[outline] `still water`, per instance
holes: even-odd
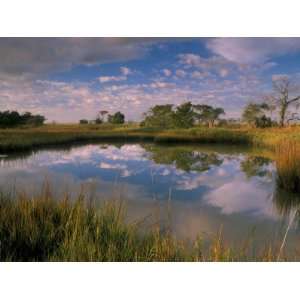
[[[288,227],[287,246],[298,246],[299,235],[298,222],[298,210],[299,206],[297,196],[279,192],[276,186],[276,169],[273,161],[255,149],[233,147],[182,145],[162,146],[147,143],[143,144],[96,144],[71,146],[67,148],[42,150],[18,156],[0,157],[0,184],[2,189],[14,189],[31,194],[39,193],[42,185],[48,182],[52,188],[53,193],[58,197],[63,194],[68,193],[74,196],[82,191],[92,200],[99,201],[113,199],[121,199],[126,202],[129,218],[133,220],[147,219],[150,224],[159,221],[162,226],[168,226],[176,236],[186,239],[194,239],[197,235],[213,237],[221,230],[224,238],[232,243],[239,243],[250,235],[258,242],[271,243],[280,243]]]

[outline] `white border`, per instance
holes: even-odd
[[[298,282],[298,264],[280,263],[275,264],[269,263],[93,263],[22,263],[5,263],[0,266],[0,275],[1,289],[0,294],[2,299],[91,299],[121,299],[142,300],[165,299],[251,299],[294,299],[299,293]]]
[[[10,0],[1,3],[0,36],[118,36],[122,37],[133,36],[256,36],[300,36],[299,15],[299,1],[287,0],[283,1],[241,0],[186,0],[182,1],[172,0],[111,0],[107,1],[95,0],[75,1],[51,0],[28,0],[24,1]],[[97,298],[108,299],[202,299],[292,299],[298,296],[298,284],[299,264],[285,263],[191,263],[149,263],[145,264],[131,263],[112,264],[108,263],[87,264],[77,263],[38,263],[5,263],[0,265],[1,299],[93,299]]]
[[[163,0],[91,0],[79,1],[45,0],[41,1],[35,0],[11,0],[1,2],[0,36],[118,36],[122,37],[135,36],[247,36],[300,36],[299,15],[299,1],[295,0],[278,1],[246,0]]]

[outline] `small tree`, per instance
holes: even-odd
[[[243,112],[242,117],[243,121],[254,127],[266,127],[271,126],[271,119],[266,116],[265,113],[269,108],[269,106],[265,103],[259,104],[253,103],[249,103],[245,108]]]
[[[123,124],[125,121],[125,115],[123,114],[120,111],[116,112],[116,113],[112,115],[108,115],[108,122],[112,124]]]
[[[78,122],[83,125],[84,124],[88,124],[88,120],[84,119],[82,119]]]

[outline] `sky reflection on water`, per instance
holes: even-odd
[[[282,208],[281,195],[276,194],[275,177],[275,167],[272,161],[266,158],[255,155],[250,151],[240,150],[236,148],[188,146],[162,146],[147,144],[103,145],[75,146],[67,150],[43,150],[28,156],[17,158],[8,157],[0,159],[0,184],[5,188],[9,188],[14,185],[30,193],[38,192],[46,178],[54,188],[55,195],[70,192],[75,196],[83,188],[88,192],[90,196],[108,199],[121,198],[127,200],[129,213],[134,218],[142,217],[148,214],[155,215],[158,210],[161,218],[166,216],[166,205],[171,199],[172,211],[172,227],[175,233],[183,237],[194,238],[199,232],[214,233],[222,226],[226,229],[227,236],[237,241],[251,228],[255,228],[261,238],[267,238],[285,228],[291,210],[298,209],[297,201],[293,200],[293,205]],[[295,224],[289,238],[295,243],[298,231]]]

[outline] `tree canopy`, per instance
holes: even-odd
[[[145,115],[144,113],[145,118],[141,124],[147,127],[168,128],[188,128],[193,127],[196,121],[201,124],[212,126],[216,125],[215,124],[216,120],[219,120],[220,116],[225,113],[223,108],[217,107],[215,108],[211,106],[207,105],[194,105],[190,102],[185,102],[175,107],[171,104],[161,105],[157,105],[149,109],[149,110]]]
[[[33,114],[29,112],[25,112],[24,114],[20,114],[19,112],[15,111],[10,111],[6,110],[8,111],[0,111],[0,127],[14,127],[22,125],[38,126],[43,124],[46,120],[44,116],[37,114],[38,115],[33,115]]]
[[[175,127],[184,128],[189,128],[193,126],[194,124],[194,117],[195,115],[193,110],[193,106],[191,102],[186,102],[176,107],[176,109],[173,115],[173,118]]]
[[[225,112],[223,108],[219,107],[214,108],[214,107],[207,105],[199,104],[201,105],[194,105],[195,112],[195,116],[196,120],[200,123],[208,124],[209,127],[213,127],[215,123],[215,121],[219,120],[219,117],[224,114],[225,114]]]
[[[174,126],[174,116],[173,105],[169,104],[164,104],[166,105],[157,105],[151,108],[150,108],[148,112],[144,114],[144,119],[141,124],[147,127],[164,128],[170,128]]]
[[[242,117],[243,121],[254,127],[267,127],[271,126],[272,122],[270,118],[266,116],[265,112],[269,110],[269,108],[268,104],[264,103],[259,104],[255,103],[249,103],[245,108],[243,112]]]
[[[119,111],[114,114],[112,115],[109,114],[108,117],[108,122],[112,124],[123,124],[125,121],[125,115],[123,114]]]

